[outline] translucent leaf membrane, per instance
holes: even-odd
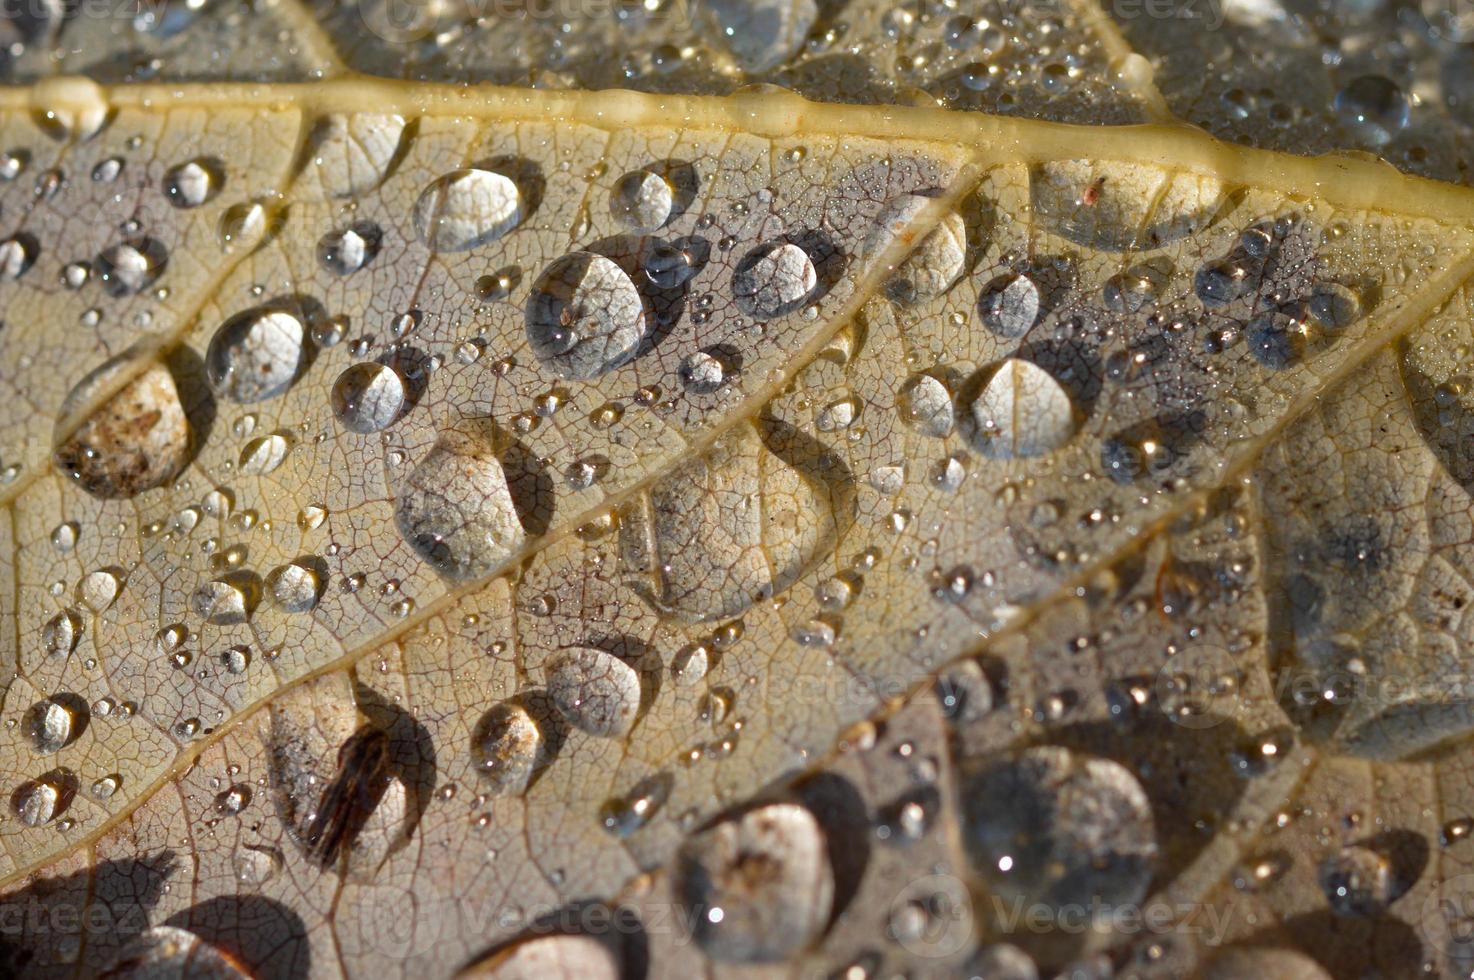
[[[1307,154],[1347,150],[1374,152],[1407,171],[1466,184],[1468,171],[1469,95],[1474,73],[1466,44],[1474,24],[1460,9],[1432,2],[1403,7],[1376,4],[1331,8],[1294,2],[1254,5],[1179,3],[1163,8],[1165,16],[1129,3],[1104,5],[1130,46],[1156,66],[1156,82],[1172,113],[1231,141]]]
[[[76,4],[40,0],[8,16],[4,28],[8,48],[3,70],[9,81],[30,81],[56,74],[84,74],[103,82],[147,81],[158,78],[187,79],[301,80],[333,68],[337,59],[327,47],[316,42],[314,31],[306,30],[300,8],[291,3],[244,5],[212,0],[161,0],[135,4]]]
[[[579,88],[627,87],[650,92],[727,93],[747,83],[775,83],[822,101],[942,105],[1064,120],[1118,123],[1143,121],[1155,105],[1148,66],[1139,59],[1129,62],[1114,28],[1089,5],[984,3],[940,8],[862,0],[832,11],[810,2],[612,4],[583,11],[545,11],[512,18],[484,16],[485,4],[461,2],[403,10],[379,0],[352,3],[320,2],[313,4],[349,66],[365,73],[430,81],[469,81]]]

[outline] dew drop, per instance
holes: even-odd
[[[437,251],[463,251],[496,241],[517,227],[524,217],[522,195],[515,182],[504,174],[484,169],[461,169],[440,177],[423,190],[413,209],[413,222],[421,239]]]
[[[57,752],[75,740],[87,723],[87,712],[81,700],[73,696],[59,696],[38,701],[29,708],[23,717],[22,726],[35,752],[39,754],[51,754]]]
[[[775,241],[760,245],[748,252],[737,265],[732,275],[732,289],[734,301],[741,312],[757,320],[773,319],[796,311],[811,302],[817,290],[818,280],[817,270],[809,254],[796,243]]]
[[[1029,458],[1042,456],[1057,450],[1074,436],[1077,426],[1074,407],[1066,390],[1049,372],[1029,361],[1010,357],[997,366],[970,406],[980,450],[991,459]]]
[[[250,440],[242,450],[239,461],[239,472],[248,475],[263,475],[273,472],[283,463],[290,449],[290,444],[287,438],[278,432]]]
[[[363,434],[379,431],[391,425],[403,411],[406,398],[405,382],[391,366],[373,362],[360,362],[345,369],[334,382],[330,397],[333,414],[340,424],[350,431]]]
[[[610,211],[614,218],[631,231],[642,234],[656,232],[670,220],[675,206],[674,189],[664,176],[649,170],[637,170],[625,174],[616,183],[610,197]]]
[[[641,263],[645,275],[652,285],[661,290],[676,289],[690,280],[698,270],[699,263],[692,251],[666,242],[658,242],[651,247]]]
[[[1408,99],[1395,83],[1381,75],[1363,75],[1352,80],[1336,95],[1334,105],[1336,112],[1345,125],[1372,146],[1382,146],[1389,142],[1407,125],[1409,117]]]
[[[525,321],[528,338],[538,359],[559,377],[585,380],[604,373],[632,358],[646,334],[646,314],[642,298],[626,272],[609,258],[588,252],[573,252],[552,263],[535,282],[527,304]]]
[[[218,625],[232,625],[246,622],[254,611],[260,597],[260,583],[254,574],[243,571],[235,571],[203,584],[192,594],[191,603],[192,610],[207,622]]]
[[[121,587],[118,576],[110,569],[93,570],[84,576],[78,584],[76,592],[78,600],[94,613],[102,613],[112,606],[118,595]]]
[[[11,800],[13,811],[23,824],[32,827],[40,826],[51,822],[67,809],[75,792],[75,778],[65,770],[55,770],[50,773],[22,784],[13,794]]]
[[[700,350],[686,356],[679,365],[679,375],[682,385],[687,391],[697,395],[712,395],[726,385],[729,371],[722,351],[714,349]]]
[[[83,627],[80,617],[71,610],[64,610],[51,618],[45,625],[42,632],[43,647],[51,655],[68,654],[75,649],[80,639]]]
[[[897,406],[901,419],[914,430],[931,437],[942,438],[950,434],[956,421],[951,392],[941,380],[929,374],[917,374],[908,379],[902,387],[897,398]]]
[[[105,289],[111,296],[120,297],[139,293],[153,285],[163,271],[168,261],[167,252],[163,244],[152,238],[135,238],[110,246],[97,256],[94,267]]]
[[[979,306],[984,325],[995,334],[1008,339],[1016,339],[1026,334],[1039,318],[1041,299],[1037,284],[1027,276],[1019,275],[989,288],[980,299]]]
[[[50,537],[53,548],[60,554],[70,553],[75,547],[80,533],[80,526],[75,521],[69,521],[57,525],[53,530]]]
[[[294,562],[279,566],[271,571],[266,578],[266,586],[274,605],[284,612],[294,614],[312,611],[318,604],[322,591],[322,581],[317,572],[305,564]]]
[[[377,224],[367,221],[354,223],[348,227],[330,232],[320,239],[317,246],[317,258],[322,267],[334,275],[345,276],[361,269],[376,257],[382,240],[382,232]]]
[[[250,403],[270,398],[285,392],[296,379],[304,363],[305,328],[301,320],[285,310],[262,307],[244,311],[227,320],[212,337],[205,358],[206,372],[211,384],[218,393],[238,403]]]
[[[600,824],[607,833],[619,838],[627,837],[646,825],[659,810],[669,797],[673,782],[669,774],[658,774],[641,779],[626,795],[605,801],[599,812]]]
[[[591,648],[579,647],[560,652],[548,668],[548,691],[559,712],[574,726],[596,736],[617,737],[628,733],[640,708],[641,685],[639,676],[633,667],[609,653]]]
[[[524,706],[514,702],[501,702],[490,709],[480,718],[472,737],[473,763],[478,774],[494,795],[513,795],[521,793],[526,787],[535,769],[543,763],[544,744],[541,731]]]
[[[180,208],[193,208],[201,205],[215,197],[223,184],[223,176],[214,160],[196,159],[173,167],[165,175],[163,184],[166,195],[171,204]]]
[[[29,269],[36,259],[38,248],[33,239],[20,235],[0,241],[0,281],[13,281]]]
[[[948,290],[964,272],[967,245],[965,224],[962,216],[949,210],[923,239],[899,263],[886,285],[886,294],[898,302],[911,304],[940,295]],[[920,194],[903,194],[891,201],[881,213],[866,239],[864,251],[867,256],[877,256],[899,238],[910,233],[924,210],[933,205],[933,198]]]

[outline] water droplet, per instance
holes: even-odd
[[[51,542],[56,551],[61,554],[69,553],[75,548],[80,532],[80,526],[75,521],[69,521],[57,525],[53,530],[50,537]]]
[[[350,366],[341,373],[334,383],[330,397],[333,414],[341,425],[355,433],[372,433],[388,427],[398,418],[404,407],[406,396],[405,382],[394,369],[386,365],[372,362],[362,362]]]
[[[196,159],[171,168],[164,177],[163,187],[170,203],[179,208],[195,208],[214,198],[223,184],[224,178],[217,164],[212,160]]]
[[[1050,373],[1029,361],[1011,358],[1002,362],[993,372],[971,406],[980,450],[990,458],[999,459],[1039,457],[1057,450],[1072,438],[1077,428],[1074,408],[1068,393]]]
[[[539,360],[561,378],[586,379],[605,373],[633,357],[646,333],[646,312],[640,294],[624,270],[608,258],[588,252],[573,252],[550,264],[534,284],[526,309],[526,330],[533,349]]]
[[[268,846],[258,845],[242,845],[232,854],[232,866],[237,881],[248,887],[259,887],[271,879],[280,869],[283,863],[283,857],[280,851]]]
[[[16,279],[30,268],[36,258],[38,248],[34,240],[23,234],[0,241],[0,281],[11,281]]]
[[[425,188],[414,206],[413,219],[416,230],[423,241],[437,251],[463,251],[496,241],[517,227],[524,217],[522,195],[515,182],[505,174],[483,169],[461,169],[442,176]]]
[[[358,271],[376,257],[382,240],[382,232],[378,225],[371,222],[361,221],[348,227],[330,232],[320,239],[317,246],[318,259],[323,268],[336,275],[343,276]]]
[[[796,243],[775,241],[758,246],[747,253],[737,265],[732,277],[733,298],[740,312],[757,320],[773,319],[798,310],[813,300],[818,284],[817,269],[808,253]]]
[[[1406,885],[1397,881],[1391,863],[1386,856],[1371,847],[1359,844],[1352,844],[1343,847],[1324,861],[1319,869],[1319,881],[1332,912],[1341,917],[1370,918],[1380,916],[1392,902],[1406,890]]]
[[[94,166],[91,176],[94,181],[102,183],[110,183],[116,180],[123,170],[126,162],[120,157],[111,157],[101,161]]]
[[[624,796],[606,801],[601,808],[599,815],[601,825],[606,832],[618,838],[627,837],[646,825],[669,797],[673,782],[669,774],[658,774],[642,779]]]
[[[521,282],[522,274],[518,267],[509,267],[495,273],[481,276],[476,280],[475,287],[477,294],[481,299],[494,302],[506,300]]]
[[[126,943],[115,961],[104,971],[105,975],[120,977],[207,977],[211,980],[248,980],[249,975],[234,957],[185,929],[172,926],[156,926],[145,931]]]
[[[276,567],[267,576],[266,585],[274,605],[286,613],[301,613],[313,611],[321,598],[322,582],[319,574],[306,564],[294,562]]]
[[[1039,318],[1041,299],[1038,287],[1034,281],[1026,276],[1021,275],[993,285],[980,297],[979,306],[984,325],[999,336],[1010,339],[1016,339],[1026,334]]]
[[[676,885],[680,898],[691,912],[694,937],[712,959],[727,962],[764,963],[784,962],[811,943],[825,930],[834,896],[834,878],[823,833],[814,817],[804,808],[786,802],[757,807],[687,839],[676,861]]]
[[[55,655],[70,653],[75,649],[80,639],[83,627],[80,617],[69,609],[58,613],[47,622],[42,631],[43,648],[50,654]]]
[[[886,286],[887,295],[898,302],[910,304],[940,295],[948,290],[964,272],[967,245],[965,224],[960,214],[949,210],[931,231],[900,260]],[[865,242],[864,254],[875,257],[900,237],[910,234],[925,209],[934,205],[931,197],[920,194],[903,194],[891,201],[877,219]]]
[[[111,296],[118,297],[135,294],[149,288],[163,272],[168,260],[167,252],[161,242],[150,238],[135,238],[110,246],[98,255],[94,266],[105,289]]]
[[[223,396],[239,403],[250,403],[274,397],[286,391],[295,380],[303,365],[305,329],[301,319],[282,309],[256,308],[239,313],[225,322],[212,337],[205,357],[206,371],[212,386]]]
[[[951,392],[941,380],[929,374],[916,374],[906,381],[898,394],[897,405],[901,419],[912,428],[927,436],[942,438],[950,434],[955,423],[955,412]]]
[[[693,251],[667,242],[658,242],[651,246],[643,261],[642,266],[646,276],[652,285],[661,290],[676,289],[690,280],[698,272],[699,262]]]
[[[75,778],[68,771],[59,769],[22,784],[12,795],[11,804],[16,815],[26,826],[35,827],[51,822],[67,809],[75,793]]]
[[[639,675],[629,664],[606,652],[591,648],[579,647],[560,652],[548,668],[548,691],[560,713],[574,726],[596,736],[617,737],[628,733],[640,708],[641,685]]]
[[[57,752],[75,740],[87,723],[87,712],[81,699],[68,695],[49,698],[35,703],[26,712],[22,721],[22,726],[35,752],[42,754],[51,754]]]
[[[544,745],[540,728],[522,705],[514,702],[503,702],[494,706],[482,716],[472,737],[472,749],[475,768],[492,793],[499,795],[516,795],[524,790],[536,768],[544,763]]]
[[[258,201],[249,201],[232,205],[221,214],[216,230],[218,241],[223,250],[228,253],[239,250],[246,251],[254,250],[274,232],[278,217],[277,212]]]
[[[250,440],[242,450],[239,461],[239,472],[248,475],[263,475],[273,472],[283,463],[290,449],[290,444],[287,438],[278,432]]]
[[[800,51],[818,16],[818,6],[815,0],[710,0],[710,9],[716,20],[721,40],[745,71],[755,75],[781,66]]]
[[[617,181],[610,197],[610,210],[614,218],[631,231],[642,234],[648,234],[657,231],[669,221],[675,208],[674,189],[665,177],[650,170],[637,170],[626,174]]]
[[[242,645],[233,645],[221,654],[221,664],[227,672],[233,675],[239,675],[245,673],[249,668],[251,661],[251,654],[249,648]]]
[[[207,622],[218,625],[231,625],[246,622],[254,611],[260,599],[260,582],[254,574],[244,571],[235,571],[201,585],[191,596],[191,606],[193,611]]]
[[[100,800],[110,799],[116,792],[120,785],[121,779],[117,774],[110,774],[97,779],[92,783],[91,792],[93,797]]]
[[[490,430],[482,431],[469,423],[443,432],[421,462],[410,472],[396,497],[395,523],[406,542],[441,574],[458,582],[484,576],[501,567],[521,546],[525,534],[501,463],[495,452]]]
[[[102,613],[112,606],[120,591],[120,582],[118,576],[109,569],[93,570],[84,576],[78,584],[76,592],[78,600],[94,613]]]
[[[723,352],[715,348],[697,351],[683,358],[679,366],[679,375],[682,385],[687,391],[697,395],[710,395],[721,389],[728,382],[728,368],[725,362]]]
[[[1389,142],[1407,125],[1409,117],[1409,103],[1402,90],[1392,81],[1381,75],[1363,75],[1352,80],[1335,96],[1334,108],[1344,124],[1366,142],[1374,146],[1382,146]]]
[[[1150,802],[1135,775],[1115,761],[1081,755],[1059,747],[1039,747],[1002,761],[980,760],[964,772],[964,840],[979,870],[993,891],[1007,901],[1038,902],[1054,908],[1093,900],[1117,909],[1132,906],[1145,896],[1159,852]]]

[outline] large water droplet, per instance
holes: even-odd
[[[301,319],[286,310],[267,308],[256,308],[239,313],[225,322],[212,337],[205,358],[207,375],[215,391],[235,402],[248,403],[273,397],[286,391],[295,380],[304,362],[305,329]]]
[[[908,379],[898,394],[897,405],[901,419],[915,430],[925,435],[942,438],[951,433],[955,420],[955,413],[951,392],[941,380],[929,374],[917,374]]]
[[[834,879],[824,835],[815,819],[806,809],[787,802],[758,807],[691,837],[680,849],[676,867],[676,886],[681,899],[693,915],[693,932],[700,946],[713,959],[730,962],[780,963],[814,941],[825,930],[834,895]]]
[[[164,177],[164,190],[171,204],[180,208],[192,208],[204,204],[217,194],[223,184],[223,175],[215,160],[196,159],[171,168]]]
[[[1381,75],[1362,75],[1350,81],[1335,97],[1335,109],[1344,124],[1370,145],[1381,146],[1391,141],[1407,124],[1409,117],[1408,99],[1395,83]]]
[[[108,498],[129,497],[171,481],[185,466],[190,445],[190,428],[171,373],[163,364],[140,360],[129,353],[105,362],[76,385],[64,400],[54,431],[54,464],[94,496]]]
[[[22,726],[34,750],[41,754],[55,753],[76,739],[88,722],[87,711],[82,700],[69,694],[45,699],[32,705],[24,715]]]
[[[679,366],[679,376],[683,386],[687,391],[697,395],[712,395],[726,385],[729,372],[724,353],[720,349],[698,350],[684,358]]]
[[[634,357],[645,334],[647,318],[641,295],[623,269],[608,258],[588,252],[573,252],[552,263],[535,282],[528,300],[525,319],[528,338],[538,359],[561,378],[588,379],[606,372]]]
[[[119,576],[109,569],[100,569],[87,573],[79,582],[76,590],[77,600],[94,613],[101,613],[109,609],[116,600],[121,587]]]
[[[83,627],[80,617],[70,610],[63,610],[51,618],[45,625],[42,632],[42,644],[47,653],[54,655],[70,653],[75,649],[80,639]]]
[[[503,702],[494,706],[482,716],[472,737],[473,760],[477,772],[495,795],[516,795],[525,789],[535,769],[543,763],[544,743],[539,727],[524,706],[514,702]]]
[[[674,189],[664,176],[650,170],[637,170],[626,174],[617,181],[610,197],[610,210],[615,219],[632,231],[643,234],[653,233],[665,225],[671,218],[675,205]]]
[[[523,199],[517,184],[505,174],[483,169],[461,169],[442,176],[425,188],[414,206],[413,221],[420,238],[437,251],[462,251],[495,241],[514,229],[523,219]]]
[[[320,239],[317,248],[318,259],[323,268],[336,275],[343,276],[358,271],[374,259],[378,252],[382,238],[382,232],[378,225],[371,222],[361,221],[347,227],[330,232]]]
[[[470,422],[443,432],[421,462],[410,472],[398,493],[395,506],[395,523],[406,542],[441,574],[456,581],[480,578],[500,568],[522,545],[525,533],[503,469],[495,450],[492,431],[479,429]]]
[[[765,72],[786,62],[800,50],[818,16],[818,7],[815,0],[710,0],[710,8],[719,25],[721,41],[727,46],[743,69],[751,73]]]
[[[285,460],[291,447],[289,440],[281,433],[272,433],[249,441],[243,448],[239,460],[239,472],[248,475],[262,475],[270,473],[277,469]]]
[[[331,197],[353,197],[369,191],[382,182],[398,154],[406,125],[405,119],[400,115],[355,112],[348,114],[330,114],[318,123],[311,136],[311,160],[324,192]]]
[[[24,783],[16,789],[11,798],[12,810],[24,825],[35,827],[51,822],[67,809],[75,795],[76,785],[75,777],[66,769],[57,769],[38,778]]]
[[[640,707],[641,685],[639,676],[633,667],[609,653],[591,648],[579,647],[560,652],[548,667],[548,692],[559,711],[574,726],[596,736],[615,737],[624,735],[633,724]]]
[[[964,839],[978,869],[992,889],[1007,901],[1040,902],[1056,909],[1074,903],[1101,902],[1108,908],[1130,908],[1146,895],[1158,853],[1157,837],[1149,799],[1134,775],[1115,761],[1075,754],[1064,748],[1040,746],[1003,761],[986,760],[970,767],[965,774],[964,807]]]
[[[220,625],[230,625],[246,622],[254,611],[260,599],[261,585],[256,575],[246,571],[235,571],[201,585],[191,596],[191,605],[195,613],[209,623]]]
[[[748,252],[736,266],[732,279],[733,299],[741,312],[756,319],[765,320],[782,316],[799,309],[811,301],[818,285],[817,269],[808,253],[794,242],[775,241],[760,245]]]
[[[274,605],[283,612],[294,613],[311,612],[317,605],[321,596],[322,584],[319,574],[305,563],[292,562],[273,569],[266,578],[266,586]]]
[[[103,975],[110,977],[141,978],[145,977],[196,978],[203,980],[249,980],[250,972],[232,956],[185,929],[172,926],[155,926],[130,941]]]
[[[1026,334],[1039,318],[1041,299],[1038,287],[1034,281],[1026,276],[1020,275],[995,284],[984,293],[979,302],[981,316],[985,326],[999,336],[1010,339],[1016,339]]]
[[[996,367],[970,406],[979,447],[987,457],[998,459],[1038,457],[1053,452],[1071,439],[1077,428],[1074,406],[1068,393],[1050,373],[1032,362],[1010,357]]]
[[[398,418],[404,407],[406,396],[405,382],[391,366],[373,362],[360,362],[344,370],[335,381],[330,397],[333,414],[340,424],[351,431],[359,433],[372,433],[386,428]]]

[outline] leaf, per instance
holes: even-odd
[[[145,4],[124,21],[46,5],[4,18],[8,88],[0,91],[0,473],[1,651],[0,963],[27,974],[480,975],[892,974],[1305,976],[1468,972],[1465,609],[1469,602],[1469,297],[1474,211],[1468,192],[1349,155],[1309,159],[1218,142],[1171,119],[1204,120],[1170,25],[1074,5],[946,16],[855,0],[841,10],[803,3],[630,8],[559,18],[486,16],[458,2],[401,22],[391,4]]]

